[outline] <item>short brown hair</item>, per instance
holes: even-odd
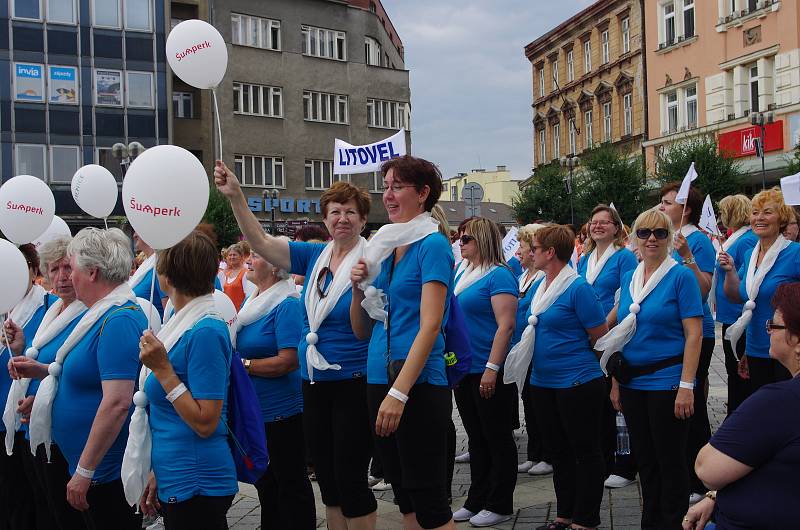
[[[425,211],[431,211],[433,207],[439,200],[442,190],[442,176],[440,171],[434,164],[427,160],[409,155],[404,155],[399,157],[390,159],[382,164],[381,171],[385,176],[389,170],[394,170],[395,179],[401,182],[414,185],[415,189],[420,192],[424,186],[428,186],[430,191],[424,205]]]
[[[688,196],[686,203],[686,207],[690,210],[688,218],[688,222],[695,225],[699,223],[702,212],[703,198],[698,190],[694,186],[690,186]],[[681,187],[682,181],[675,181],[665,185],[661,188],[659,197],[663,197],[667,194],[673,191],[677,193]]]
[[[176,290],[181,294],[195,297],[210,294],[214,291],[214,282],[218,268],[217,250],[211,238],[203,232],[195,230],[174,246],[168,249],[158,252],[156,270],[159,275],[165,276]]]
[[[19,249],[25,258],[28,265],[33,271],[35,275],[40,275],[40,269],[39,271],[40,262],[38,253],[35,246],[31,243],[27,243],[19,246]]]
[[[575,249],[575,237],[574,233],[568,226],[562,225],[550,225],[540,229],[534,234],[533,238],[546,250],[550,248],[554,248],[557,259],[564,263],[568,263]]]
[[[323,193],[320,199],[320,205],[323,217],[327,216],[328,205],[333,202],[343,204],[351,200],[355,202],[357,211],[362,218],[366,218],[370,213],[371,199],[370,194],[364,190],[348,182],[338,181],[333,184],[330,188]]]
[[[781,311],[787,331],[796,337],[800,337],[800,306],[796,303],[800,297],[800,283],[795,282],[791,283],[784,283],[778,287],[771,301],[773,309]]]

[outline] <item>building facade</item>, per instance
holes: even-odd
[[[455,201],[461,201],[464,186],[468,183],[478,183],[483,189],[482,201],[506,204],[510,206],[512,200],[519,192],[519,180],[514,180],[510,172],[505,165],[498,165],[494,171],[483,169],[474,169],[467,173],[460,173],[456,176],[443,181],[442,200]]]
[[[639,2],[634,0],[600,0],[526,46],[525,55],[531,64],[533,104],[533,168],[570,155],[577,155],[597,144],[609,142],[633,152],[639,151],[644,137],[646,119],[643,53],[642,18]]]
[[[764,126],[764,163],[767,185],[776,183],[786,163],[786,155],[800,140],[800,9],[797,2],[782,0],[646,0],[646,49],[649,120],[649,139],[645,144],[648,164],[653,168],[659,151],[668,149],[672,142],[700,134],[709,134],[716,138],[721,149],[739,159],[744,170],[750,174],[748,191],[760,189],[763,176],[761,158],[757,156],[755,139],[761,136],[761,126],[751,124],[752,114],[766,113],[765,118],[772,117],[773,123]]]

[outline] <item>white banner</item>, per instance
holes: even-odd
[[[367,173],[379,170],[382,164],[388,160],[407,154],[406,147],[405,129],[401,129],[394,135],[378,142],[362,146],[355,146],[339,139],[335,140],[334,165],[333,174],[346,174]]]
[[[519,242],[517,238],[518,231],[518,227],[513,227],[508,230],[506,235],[504,238],[502,243],[504,255],[506,261],[510,260],[515,254],[519,246]]]
[[[781,178],[781,188],[784,198],[784,202],[788,205],[800,205],[800,173],[797,174]]]

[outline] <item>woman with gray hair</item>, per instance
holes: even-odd
[[[51,441],[55,439],[66,460],[71,477],[66,487],[67,502],[81,513],[88,528],[140,529],[141,519],[126,502],[120,477],[120,469],[126,441],[134,384],[139,368],[138,340],[146,326],[146,318],[136,302],[135,294],[126,282],[133,258],[130,240],[118,229],[105,230],[86,228],[78,233],[67,248],[76,298],[89,308],[61,345],[48,369],[49,374],[41,383],[31,412],[30,429],[31,447],[43,445],[49,458],[51,451]]]

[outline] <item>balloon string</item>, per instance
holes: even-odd
[[[106,231],[107,230],[108,230],[107,218],[103,218]]]
[[[149,331],[153,332],[153,327],[151,323],[152,319],[152,314],[154,307],[153,301],[155,293],[154,292],[155,288],[156,268],[154,267],[151,274],[151,279],[150,300],[149,298],[150,305],[148,309],[147,319],[148,321],[148,327]]]
[[[221,124],[216,93],[216,89],[212,89],[212,93],[215,112],[217,130],[218,142],[218,159],[223,160],[222,147],[222,141]]]
[[[8,350],[9,358],[13,357],[13,353],[12,353],[9,340],[7,334],[5,326],[5,322],[10,318],[7,312],[4,319],[3,318],[2,332],[5,345],[5,349]],[[14,379],[20,379],[16,371],[12,364],[10,364]]]

